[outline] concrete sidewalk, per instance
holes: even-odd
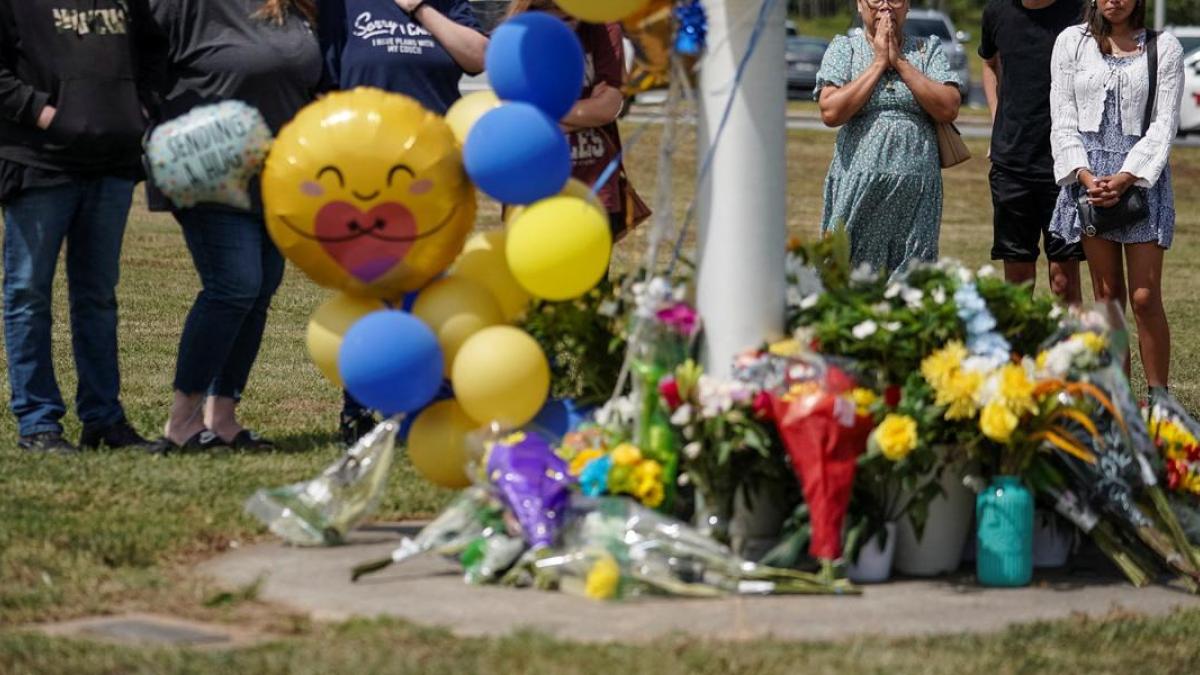
[[[403,534],[415,532],[415,526],[375,526],[355,533],[349,546],[325,549],[301,549],[270,543],[241,549],[204,563],[198,571],[227,586],[240,587],[262,579],[260,597],[326,620],[387,616],[430,626],[444,627],[461,636],[499,636],[525,628],[561,638],[584,642],[642,642],[677,633],[708,639],[737,640],[772,637],[790,640],[827,640],[863,635],[911,636],[1000,630],[1011,624],[1060,619],[1078,615],[1099,617],[1118,610],[1158,616],[1179,607],[1200,607],[1200,600],[1165,586],[1138,590],[1119,580],[1088,571],[1042,575],[1033,587],[1013,590],[983,589],[973,585],[969,576],[945,580],[905,580],[867,588],[863,597],[744,597],[715,600],[653,599],[620,604],[594,602],[555,593],[464,585],[454,564],[427,555],[351,585],[348,571],[357,563],[389,554]]]

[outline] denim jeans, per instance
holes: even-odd
[[[78,381],[75,403],[79,419],[88,426],[105,426],[119,421],[125,416],[119,399],[120,383],[117,340],[117,288],[121,247],[134,187],[133,181],[109,177],[81,178],[67,184],[25,190],[9,200],[4,209],[4,325],[12,410],[17,418],[20,436],[62,431],[61,420],[67,411],[55,376],[52,353],[52,286],[60,252],[66,242],[66,267],[73,352]]]
[[[199,207],[176,213],[203,287],[187,318],[180,341],[174,388],[185,394],[203,394],[240,399],[259,351],[271,301],[282,280],[285,264],[283,257],[270,239],[261,216],[221,209]]]

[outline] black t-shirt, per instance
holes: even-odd
[[[1067,27],[1081,23],[1082,7],[1080,0],[1059,0],[1042,9],[1028,9],[1018,0],[991,0],[983,14],[979,55],[986,60],[999,54],[1001,65],[999,89],[999,107],[992,133],[991,161],[1003,168],[1035,178],[1053,178],[1053,162],[1050,146],[1050,111],[1051,57],[1056,38]]]

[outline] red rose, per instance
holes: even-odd
[[[681,399],[677,382],[673,377],[665,377],[659,383],[659,392],[669,409],[673,411],[679,408],[683,403]]]
[[[760,391],[755,397],[752,404],[752,408],[755,415],[758,419],[764,420],[768,420],[772,419],[773,413],[773,409],[770,395],[766,392]]]
[[[894,408],[901,402],[902,394],[901,387],[893,385],[886,388],[884,392],[884,400],[887,407]]]

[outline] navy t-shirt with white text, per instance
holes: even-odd
[[[369,86],[413,97],[434,113],[443,114],[460,97],[459,82],[465,72],[436,39],[392,0],[321,0],[319,19],[322,44],[331,79],[339,89]],[[467,0],[428,0],[427,4],[457,23],[478,30],[482,30]]]

